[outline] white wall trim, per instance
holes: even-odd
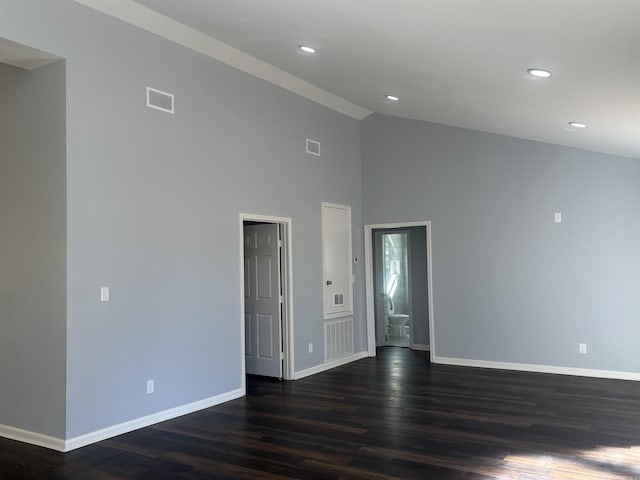
[[[292,219],[287,217],[240,213],[239,218],[239,247],[240,269],[240,300],[241,354],[241,384],[246,391],[245,333],[244,262],[244,221],[253,221],[279,224],[284,226],[286,255],[285,263],[286,269],[286,277],[285,281],[287,288],[285,303],[285,317],[284,328],[282,333],[284,341],[284,358],[283,379],[288,380],[294,379],[294,363],[295,357],[293,297],[293,278]]]
[[[150,32],[257,77],[346,115],[360,120],[370,115],[371,111],[326,91],[287,72],[228,45],[201,32],[131,0],[75,0],[76,2]]]
[[[374,229],[390,229],[423,226],[426,228],[427,268],[427,276],[429,327],[429,349],[431,356],[435,356],[435,331],[432,266],[433,262],[432,257],[432,229],[430,221],[415,221],[413,222],[405,222],[381,224],[369,224],[364,226],[365,283],[365,307],[366,313],[367,335],[368,354],[372,357],[376,355],[375,316],[375,298],[373,285],[374,281],[373,276],[373,264],[372,233]]]
[[[431,361],[438,364],[495,369],[519,371],[588,377],[610,379],[623,380],[640,381],[640,373],[632,372],[617,371],[558,366],[549,365],[531,364],[491,361],[469,359],[448,357],[432,357]]]
[[[299,371],[295,372],[293,380],[296,380],[319,373],[365,358],[367,358],[369,355],[367,351],[362,351],[351,356],[339,359],[312,367]]]
[[[0,425],[0,436],[14,440],[62,452],[66,452],[123,434],[164,421],[172,419],[226,402],[244,396],[244,389],[237,389],[225,393],[187,404],[128,421],[66,440],[37,433],[5,425]]]
[[[62,439],[41,434],[5,425],[0,425],[0,437],[2,437],[42,447],[63,452],[65,447],[65,441]]]
[[[430,346],[426,344],[412,344],[410,347],[411,350],[422,351],[430,351]]]
[[[159,412],[143,417],[115,425],[70,439],[64,442],[64,452],[69,451],[132,431],[201,410],[244,396],[244,389],[241,388],[218,395],[184,405]]]

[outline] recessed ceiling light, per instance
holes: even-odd
[[[317,51],[313,48],[309,46],[301,45],[298,46],[299,50],[305,53],[313,54]]]
[[[588,125],[580,122],[569,122],[569,124],[571,127],[583,129],[588,127]]]
[[[391,101],[393,101],[395,102],[399,101],[399,97],[392,95],[386,95],[385,98]]]
[[[530,75],[541,78],[548,78],[552,76],[551,72],[547,70],[535,68],[531,68],[526,71],[530,74]]]

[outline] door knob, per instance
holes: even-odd
[[[328,280],[326,281],[326,285],[332,285],[332,281]]]

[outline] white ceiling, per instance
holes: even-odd
[[[135,0],[139,4],[175,20],[370,111],[640,158],[640,0],[179,0]],[[547,68],[554,73],[550,80],[537,79],[525,73],[528,67]],[[317,55],[302,55],[295,50],[300,43],[317,48]],[[579,131],[567,125],[571,120],[589,124],[589,128]],[[394,104],[383,98],[389,92],[401,98]]]

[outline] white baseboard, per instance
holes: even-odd
[[[64,442],[64,452],[69,451],[94,443],[164,421],[217,405],[240,397],[244,396],[244,390],[241,388],[218,395],[184,405],[159,412],[143,417],[129,421],[76,437],[70,439]]]
[[[244,396],[245,392],[244,388],[240,388],[219,395],[166,410],[119,424],[66,440],[45,435],[0,424],[0,437],[3,437],[59,451],[66,452],[142,428],[207,408]]]
[[[413,344],[409,347],[413,350],[420,351],[430,351],[430,345],[426,344]]]
[[[64,451],[65,446],[65,442],[63,439],[49,436],[30,431],[17,428],[5,425],[0,425],[0,437],[2,437],[26,443],[59,451]]]
[[[327,370],[338,367],[369,356],[368,351],[363,351],[347,357],[324,363],[319,365],[295,372],[293,380],[297,380],[314,374],[320,373]]]
[[[591,369],[534,364],[528,364],[504,362],[477,360],[437,356],[430,359],[433,363],[449,365],[473,367],[496,369],[556,374],[609,379],[640,381],[640,373],[631,372]]]

